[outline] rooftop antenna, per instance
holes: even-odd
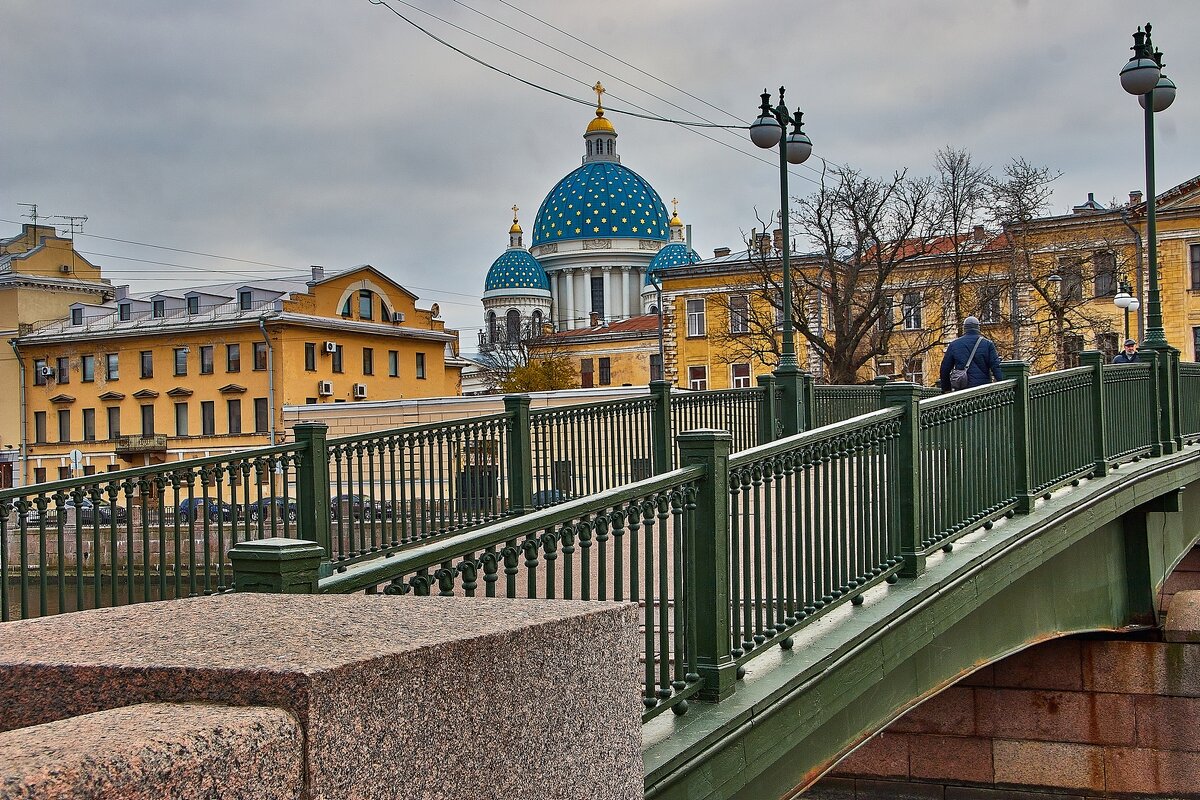
[[[83,225],[89,218],[85,215],[56,215],[51,218],[63,219],[68,221],[68,233],[72,243],[71,250],[71,273],[75,275],[76,267],[76,251],[73,244],[74,236],[78,233],[82,233]]]

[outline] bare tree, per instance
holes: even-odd
[[[936,211],[946,235],[940,245],[949,262],[948,305],[953,320],[963,319],[964,289],[977,270],[978,260],[972,257],[978,250],[979,243],[975,234],[975,226],[983,222],[987,205],[990,171],[976,164],[968,151],[945,146],[935,154],[935,187]]]
[[[562,344],[545,323],[538,325],[527,319],[522,325],[519,336],[508,336],[508,331],[501,327],[484,333],[489,337],[477,359],[481,377],[487,393],[504,393],[576,388],[578,384],[570,365],[563,353]]]

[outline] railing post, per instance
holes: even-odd
[[[663,380],[650,381],[650,390],[653,401],[653,407],[651,415],[652,459],[655,474],[661,474],[670,471],[673,467],[672,457],[671,406],[670,402],[671,382]]]
[[[1104,398],[1104,374],[1105,354],[1097,350],[1086,350],[1080,353],[1080,365],[1091,367],[1093,397],[1091,405],[1094,472],[1096,476],[1105,476],[1108,471],[1107,452],[1108,448],[1105,418],[1106,410]]]
[[[689,620],[695,631],[697,669],[702,681],[700,700],[718,702],[734,693],[737,667],[731,653],[728,530],[728,461],[732,438],[729,432],[717,430],[696,430],[681,434],[678,438],[681,466],[699,465],[705,468],[704,483],[696,496],[686,553],[687,563],[683,566],[685,577],[685,599]]]
[[[1031,370],[1030,364],[1022,360],[1000,362],[1004,377],[1015,381],[1014,393],[1013,426],[1012,434],[1016,493],[1016,513],[1027,514],[1033,510],[1037,497],[1032,488],[1032,451],[1029,388],[1029,381]]]
[[[802,414],[803,430],[813,430],[816,426],[816,396],[815,387],[816,383],[813,375],[805,370],[802,377]]]
[[[1179,370],[1181,354],[1179,349],[1170,346],[1165,352],[1166,392],[1164,396],[1167,405],[1166,426],[1167,438],[1172,444],[1171,452],[1178,452],[1183,446],[1180,419]]]
[[[803,407],[804,373],[795,365],[779,367],[773,372],[782,391],[782,405],[780,415],[784,437],[793,436],[805,430],[805,423]]]
[[[511,424],[509,431],[508,452],[508,484],[510,511],[515,514],[524,514],[533,511],[532,437],[530,413],[531,397],[526,394],[504,396],[505,412]]]
[[[1162,357],[1155,350],[1141,350],[1138,355],[1138,360],[1147,362],[1149,366],[1149,411],[1152,415],[1153,423],[1153,432],[1150,455],[1155,457],[1160,456],[1164,453],[1162,428],[1163,406],[1163,395],[1166,389],[1162,385],[1163,374],[1160,368]]]
[[[296,477],[297,507],[297,535],[299,539],[315,542],[324,549],[326,559],[332,559],[330,531],[330,503],[329,458],[327,439],[328,426],[321,422],[299,422],[292,428],[295,440],[306,445],[301,451]]]
[[[920,475],[920,453],[919,442],[920,418],[918,385],[908,382],[892,382],[881,388],[883,407],[897,406],[902,409],[898,442],[898,460],[889,477],[893,494],[900,553],[902,559],[901,576],[908,578],[916,577],[924,571],[926,559],[921,536],[921,509],[922,489]]]
[[[763,394],[763,401],[759,408],[758,421],[758,444],[764,444],[775,440],[777,427],[777,421],[775,401],[776,381],[774,375],[767,374],[757,376],[757,383]]]
[[[276,537],[266,539],[244,541],[235,545],[228,553],[233,569],[233,583],[235,591],[242,592],[297,594],[316,594],[319,568],[326,552],[317,542]]]

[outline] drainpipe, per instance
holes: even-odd
[[[13,350],[18,364],[20,376],[19,393],[20,435],[20,449],[19,454],[20,464],[18,474],[19,486],[26,486],[27,435],[26,388],[26,380],[25,367],[16,338],[8,340]]]
[[[276,427],[275,412],[275,381],[273,361],[273,347],[265,326],[265,318],[259,317],[259,326],[268,349],[267,367],[268,377],[269,432],[272,446],[276,443],[275,432]]]

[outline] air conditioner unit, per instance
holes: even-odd
[[[324,352],[331,354],[336,353],[337,349],[337,343],[332,341],[325,341],[324,344]]]
[[[360,383],[353,384],[353,395],[354,399],[366,399],[367,395],[367,385]]]
[[[64,274],[71,274],[71,266],[63,263],[60,267],[60,272]]]
[[[332,381],[318,381],[318,396],[333,396],[333,386]]]
[[[40,368],[40,375],[46,378],[50,378],[56,376],[56,372],[54,368],[48,366],[44,366]]]
[[[405,320],[405,316],[404,312],[398,311],[392,312],[392,323],[403,323]]]

